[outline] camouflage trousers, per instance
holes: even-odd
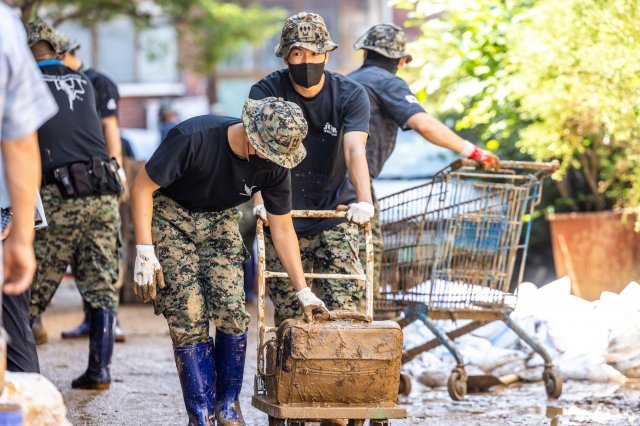
[[[358,257],[358,228],[355,224],[344,222],[315,235],[299,237],[299,241],[303,270],[307,272],[349,274],[361,274],[363,270]],[[357,310],[364,293],[364,283],[354,280],[314,280],[307,282],[317,296],[323,300],[329,310],[342,309]],[[269,278],[267,282],[268,291],[275,308],[275,322],[276,326],[288,318],[298,317],[304,315],[295,292],[289,279]],[[284,269],[277,255],[270,234],[265,234],[266,244],[266,257],[267,269],[273,271],[283,271]]]
[[[115,287],[119,273],[118,253],[120,222],[117,197],[113,195],[108,195],[71,199],[64,199],[56,185],[47,185],[42,188],[41,195],[48,223],[47,227],[36,232],[34,246],[37,263],[37,267],[31,289],[30,306],[30,316],[33,320],[44,311],[50,302],[62,279],[68,265],[75,265],[74,273],[77,286],[85,303],[93,309],[110,310],[116,309],[118,305],[118,297]]]
[[[164,289],[158,289],[154,305],[156,315],[163,314],[167,321],[174,346],[185,346],[207,341],[209,334],[209,320],[213,321],[216,329],[228,334],[238,335],[246,332],[251,317],[245,309],[245,300],[242,264],[249,255],[243,244],[238,227],[241,214],[236,208],[218,212],[191,212],[167,197],[157,194],[154,197],[153,234],[157,254],[163,270],[166,285]]]
[[[380,269],[382,264],[383,242],[380,220],[380,213],[379,204],[373,188],[373,184],[371,181],[371,191],[372,199],[375,211],[374,215],[371,220],[372,230],[372,241],[374,256],[373,290],[374,299],[379,297],[380,287]],[[361,233],[359,249],[359,256],[363,264],[363,267],[366,267],[365,263],[366,259],[365,238],[364,233]],[[362,301],[364,304],[364,299]]]

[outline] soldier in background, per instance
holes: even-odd
[[[361,68],[346,76],[361,84],[367,92],[371,106],[370,130],[366,150],[370,179],[377,178],[395,146],[398,128],[405,130],[413,129],[430,142],[449,149],[466,157],[480,161],[485,168],[496,168],[499,164],[498,157],[461,138],[435,118],[426,113],[404,80],[396,75],[397,71],[412,60],[412,56],[405,51],[406,36],[403,30],[395,24],[378,24],[370,28],[353,46],[357,49],[363,49],[365,53],[364,62]],[[381,266],[383,245],[379,218],[379,208],[372,184],[371,190],[376,212],[372,220],[374,252],[374,263]],[[374,294],[378,295],[380,267],[374,272]],[[361,244],[361,255],[364,256],[364,248]]]
[[[44,22],[37,20],[27,25],[28,43],[60,111],[40,127],[38,134],[40,153],[42,160],[42,198],[49,225],[35,236],[35,250],[37,265],[30,301],[30,316],[32,321],[42,314],[50,302],[69,264],[74,264],[76,283],[84,301],[89,305],[90,318],[88,367],[82,375],[72,381],[72,388],[103,390],[109,388],[111,382],[110,367],[115,335],[115,324],[118,296],[115,287],[118,277],[118,235],[120,227],[120,218],[118,210],[118,196],[122,194],[122,185],[117,171],[119,166],[112,161],[106,146],[96,106],[94,90],[87,76],[64,66],[61,60],[55,30]]]

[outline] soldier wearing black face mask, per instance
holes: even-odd
[[[309,272],[351,274],[361,273],[362,269],[358,261],[358,225],[366,222],[374,214],[365,151],[369,119],[369,102],[363,87],[340,74],[325,70],[330,52],[338,47],[331,39],[323,19],[317,14],[303,12],[288,18],[284,25],[280,42],[276,49],[276,56],[284,58],[287,69],[277,71],[262,79],[252,87],[249,98],[260,99],[270,96],[281,97],[300,106],[309,125],[309,131],[303,143],[307,151],[307,158],[291,171],[293,209],[315,210],[334,209],[339,205],[349,205],[348,219],[294,219],[294,225],[299,238],[305,270]],[[314,284],[330,309],[356,309],[364,292],[363,286],[356,281],[315,280]],[[270,279],[267,284],[276,309],[275,318],[277,324],[288,318],[302,315],[293,288],[288,280]],[[269,270],[280,270],[277,257],[268,255],[273,252],[270,248],[266,253]],[[263,216],[264,209],[259,193],[254,199],[256,214]]]

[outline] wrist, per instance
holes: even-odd
[[[474,153],[474,151],[478,149],[475,145],[467,140],[463,140],[463,144],[462,149],[459,153],[461,155],[468,158]]]

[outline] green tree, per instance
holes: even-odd
[[[278,32],[286,15],[286,11],[281,8],[267,8],[252,4],[245,5],[240,2],[227,2],[215,0],[156,0],[152,3],[127,0],[14,0],[13,5],[21,9],[24,23],[37,16],[44,16],[55,25],[70,20],[75,20],[89,27],[122,15],[128,16],[141,26],[149,25],[153,20],[175,25],[183,46],[189,46],[185,54],[183,66],[188,66],[204,74],[211,74],[220,62],[242,45],[246,43],[256,44],[265,40]]]

